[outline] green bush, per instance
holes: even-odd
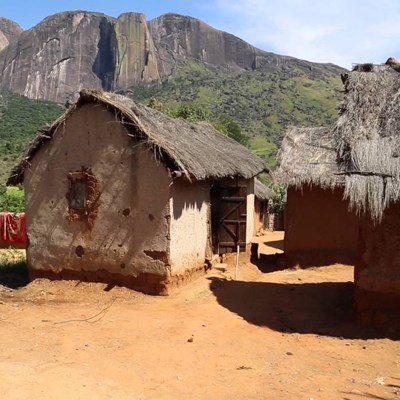
[[[23,212],[25,209],[25,205],[24,192],[22,187],[9,187],[7,188],[4,184],[0,184],[0,211],[19,212]]]
[[[186,120],[190,122],[195,122],[209,120],[210,116],[208,112],[202,108],[191,106],[185,104],[181,104],[175,109],[167,109],[166,111],[168,115],[174,118],[181,118]]]
[[[223,117],[213,124],[215,128],[225,135],[233,139],[239,143],[247,147],[249,144],[250,138],[241,131],[240,125],[236,121],[231,118]]]
[[[278,213],[284,210],[286,198],[286,187],[283,185],[279,184],[275,184],[271,186],[276,195],[274,198],[269,200],[269,211],[272,213]]]

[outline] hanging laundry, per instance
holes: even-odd
[[[26,243],[26,217],[24,213],[0,212],[0,225],[1,237],[3,241],[11,243],[10,245],[17,243],[22,244]]]

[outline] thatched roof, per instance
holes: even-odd
[[[315,127],[311,128],[301,127],[289,127],[286,132],[282,144],[281,149],[278,155],[279,161],[279,166],[274,175],[276,180],[289,186],[301,187],[303,185],[316,185],[326,188],[332,188],[343,183],[343,177],[338,174],[336,147],[336,143],[332,128],[324,127]]]
[[[17,167],[13,168],[7,183],[11,185],[20,184],[23,180],[23,173],[30,160],[44,143],[50,140],[58,128],[63,129],[64,123],[68,116],[85,103],[100,103],[116,114],[116,119],[122,122],[126,126],[128,134],[145,142],[163,162],[170,164],[185,177],[190,180],[217,179],[227,177],[242,177],[247,179],[267,170],[263,161],[242,145],[218,132],[209,123],[189,123],[181,119],[173,119],[160,112],[137,103],[126,97],[97,90],[82,90],[77,102],[49,127],[41,132],[32,144]]]
[[[255,186],[254,190],[255,197],[259,199],[259,200],[263,200],[266,201],[275,197],[276,195],[274,191],[270,188],[263,184],[260,180],[256,178],[254,182],[255,182]]]
[[[345,78],[345,94],[335,132],[338,142],[338,153],[341,171],[345,174],[345,196],[350,199],[350,204],[358,211],[368,211],[374,220],[380,220],[386,207],[390,202],[399,200],[400,192],[400,73],[390,66],[365,64],[356,67]]]

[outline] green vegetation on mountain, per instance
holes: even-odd
[[[17,164],[26,148],[36,135],[39,129],[50,123],[62,113],[62,108],[54,102],[38,100],[31,100],[23,96],[3,91],[0,95],[0,183],[4,183],[11,168]]]
[[[269,72],[264,68],[253,70],[237,72],[228,71],[220,68],[212,68],[198,62],[192,61],[186,65],[178,68],[173,76],[161,85],[133,87],[129,92],[134,99],[157,108],[173,117],[181,117],[192,121],[207,120],[223,133],[247,146],[266,161],[273,168],[276,164],[276,156],[285,128],[290,125],[316,126],[330,124],[336,120],[342,85],[339,77],[331,73],[322,74],[320,69],[314,73],[300,68],[282,68]],[[63,112],[62,107],[50,101],[32,100],[19,95],[3,92],[0,96],[0,184],[4,182],[10,170],[17,162],[40,128],[51,122]]]
[[[299,68],[282,68],[277,71],[269,72],[265,69],[237,72],[208,67],[204,64],[193,61],[178,70],[172,77],[161,85],[135,87],[131,89],[132,97],[147,104],[154,97],[171,109],[178,109],[184,105],[200,108],[213,121],[228,119],[238,122],[242,132],[249,137],[249,147],[262,157],[273,167],[276,163],[275,156],[280,144],[285,128],[290,125],[315,126],[331,124],[336,120],[338,103],[341,97],[342,84],[339,77],[332,74],[322,75],[319,70],[314,76],[312,70],[306,72]]]

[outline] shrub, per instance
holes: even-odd
[[[278,213],[284,210],[286,199],[286,187],[283,185],[279,184],[275,184],[271,186],[276,195],[274,198],[269,200],[269,212],[274,213]]]
[[[4,184],[0,184],[0,211],[23,212],[25,208],[25,204],[24,193],[22,187],[9,187],[7,188]]]

